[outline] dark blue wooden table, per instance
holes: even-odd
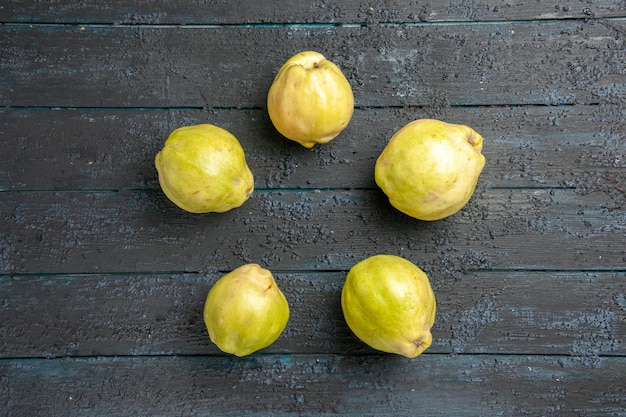
[[[149,0],[92,2],[11,0],[0,7],[0,416],[346,415],[373,416],[626,416],[626,3],[622,0],[574,1],[294,1],[290,2]],[[393,133],[411,120],[428,117],[471,126],[484,136],[485,167],[474,196],[461,212],[438,222],[421,222],[395,211],[373,181],[374,162]],[[346,272],[358,261],[379,252],[404,256],[428,272],[438,303],[433,346],[415,360],[377,352],[360,342],[345,325],[339,301]],[[153,159],[172,129],[208,122],[230,130],[241,142],[255,179],[255,193],[242,207],[223,214],[192,215],[179,210],[160,191]],[[355,112],[349,127],[331,143],[308,150],[280,136],[270,122],[264,103],[273,77],[286,59],[303,50],[318,50],[344,70],[355,94]],[[225,354],[210,342],[202,318],[203,302],[213,282],[243,263],[258,263],[272,271],[291,304],[291,318],[284,333],[272,346],[243,359]]]

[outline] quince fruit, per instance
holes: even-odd
[[[268,112],[271,120],[278,132],[287,138],[297,142],[308,149],[319,143],[327,143],[337,136],[347,127],[354,110],[354,100],[351,86],[339,68],[320,53],[313,51],[306,51],[297,54],[285,62],[275,78],[269,90],[267,101]]]
[[[377,160],[375,167],[375,181],[388,197],[391,204],[400,211],[415,218],[428,221],[442,219],[455,213],[465,206],[474,192],[480,174],[485,164],[485,159],[481,152],[484,138],[470,127],[429,119],[422,119],[411,122],[395,133]]]
[[[427,275],[418,267],[406,259],[393,255],[380,254],[370,257],[354,265],[348,273],[341,295],[341,303],[345,319],[349,327],[357,337],[374,349],[413,358],[425,351],[432,344],[432,335],[430,330],[434,322],[436,309],[436,300]]]
[[[270,271],[255,264],[246,264],[225,275],[216,282],[209,292],[205,303],[203,315],[210,339],[214,343],[223,351],[240,357],[245,356],[270,345],[278,338],[286,326],[289,318],[289,308],[288,303],[284,295],[278,287]]]
[[[162,149],[155,157],[155,163],[161,188],[169,199],[182,209],[193,213],[224,212],[242,205],[252,194],[254,187],[253,175],[246,163],[244,152],[238,140],[227,130],[208,124],[201,124],[178,128],[171,133]]]

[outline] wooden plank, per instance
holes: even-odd
[[[392,208],[382,192],[371,190],[323,190],[272,192],[257,192],[240,208],[221,214],[194,215],[178,209],[160,192],[118,192],[0,193],[0,210],[7,221],[0,224],[0,271],[4,274],[179,271],[230,270],[244,262],[254,262],[279,270],[346,270],[365,256],[385,252],[408,257],[425,266],[444,265],[452,271],[479,269],[593,269],[624,270],[626,257],[624,200],[617,202],[611,194],[601,192],[579,195],[572,190],[478,189],[466,208],[449,219],[436,222],[422,222],[404,215]]]
[[[0,313],[0,357],[5,358],[35,357],[222,354],[208,338],[202,315],[206,294],[222,273],[213,272],[204,274],[176,274],[63,276],[28,276],[0,277],[0,290],[4,299]],[[626,351],[626,273],[577,273],[532,271],[518,272],[472,272],[455,278],[433,270],[429,275],[437,298],[437,315],[433,331],[434,341],[427,353],[484,354],[535,354],[568,355],[588,365],[595,364],[602,355],[624,355]],[[374,352],[354,336],[345,323],[340,305],[340,295],[346,272],[273,273],[290,304],[290,320],[284,332],[274,344],[258,353],[323,354],[370,354]]]
[[[254,416],[277,415],[448,416],[541,415],[616,416],[624,414],[626,360],[622,357],[602,358],[595,367],[586,367],[568,357],[554,356],[512,356],[422,355],[413,361],[385,355],[357,356],[308,355],[304,356],[262,355],[242,359],[219,357],[116,357],[53,360],[33,359],[4,360],[0,362],[0,391],[5,399],[5,410],[10,415],[35,415],[46,414],[72,416],[97,415],[133,416],[142,415],[245,415]]]
[[[292,1],[288,2],[243,0],[234,5],[230,2],[220,1],[205,2],[176,0],[139,0],[130,4],[126,1],[116,0],[77,3],[66,0],[51,3],[44,0],[15,0],[0,9],[0,22],[84,23],[89,22],[124,24],[230,24],[253,23],[357,23],[465,21],[588,18],[623,16],[626,12],[623,3],[617,0],[605,0],[590,2],[569,0],[563,1],[554,0],[538,2],[530,1],[508,4],[498,0],[486,0],[477,3],[451,0],[435,2],[406,2],[398,0],[376,1],[365,3],[353,0],[333,1]]]
[[[241,142],[254,175],[256,188],[375,188],[373,170],[376,159],[393,133],[405,124],[415,119],[429,117],[472,126],[485,137],[483,152],[488,160],[480,181],[496,187],[587,187],[591,184],[604,184],[609,188],[626,179],[626,151],[622,127],[626,112],[626,105],[607,104],[600,106],[465,107],[357,109],[347,130],[330,144],[307,150],[277,134],[264,110],[46,110],[0,109],[0,155],[12,155],[0,167],[0,190],[76,190],[159,189],[153,158],[171,131],[183,125],[212,123],[230,130]]]
[[[458,24],[453,31],[446,25],[395,27],[175,27],[142,27],[35,25],[3,25],[0,29],[0,106],[89,107],[197,107],[264,108],[268,88],[282,63],[294,53],[309,49],[319,50],[341,67],[353,86],[357,107],[520,104],[588,104],[625,101],[624,68],[626,51],[622,34],[626,27],[626,20],[614,19],[606,21],[564,21]]]

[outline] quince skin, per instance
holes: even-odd
[[[227,130],[208,124],[182,127],[173,131],[167,139],[163,148],[155,157],[155,163],[161,188],[169,199],[182,209],[193,213],[224,212],[242,205],[252,194],[254,187],[253,175],[246,163],[244,152],[238,140]]]
[[[380,254],[368,258],[354,265],[348,272],[341,296],[341,303],[345,319],[349,327],[357,337],[374,349],[411,358],[420,354],[432,344],[431,328],[434,322],[436,309],[436,300],[427,275],[415,265],[406,259],[393,255]]]
[[[482,152],[483,137],[470,127],[429,119],[422,119],[411,122],[399,130],[391,139],[377,160],[375,167],[375,181],[384,192],[393,206],[408,215],[418,219],[429,221],[441,219],[454,214],[466,205],[474,191],[485,162]]]
[[[297,142],[307,148],[330,141],[346,128],[354,112],[354,100],[351,86],[339,68],[320,53],[313,51],[306,51],[297,54],[285,62],[275,78],[268,92],[267,105],[270,118],[278,132],[287,138]]]
[[[210,290],[207,297],[204,308],[204,319],[211,341],[217,345],[222,351],[239,356],[245,356],[270,345],[278,338],[286,326],[289,318],[289,308],[288,303],[284,295],[278,287],[270,271],[255,264],[246,264],[221,277]]]

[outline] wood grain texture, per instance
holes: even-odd
[[[626,5],[623,0],[441,1],[343,0],[277,2],[201,0],[8,1],[0,9],[0,416],[215,416],[626,416],[626,69]],[[408,122],[424,116],[472,126],[484,136],[487,164],[471,202],[458,214],[439,222],[420,222],[395,211],[373,181],[374,162],[393,133]],[[373,351],[354,336],[343,319],[339,296],[348,269],[362,258],[379,253],[394,253],[414,262],[428,273],[438,301],[433,346],[413,360]],[[159,189],[153,159],[172,129],[196,123],[214,123],[231,131],[240,139],[255,177],[255,193],[241,208],[223,214],[191,215],[176,208]],[[317,49],[340,66],[353,86],[357,107],[349,127],[332,143],[308,150],[277,135],[267,116],[264,100],[274,76],[286,59],[304,49]],[[201,313],[208,289],[223,274],[249,261],[270,268],[292,306],[288,328],[273,345],[244,359],[226,355],[209,341]]]
[[[621,416],[626,410],[624,406],[626,362],[624,358],[602,358],[595,367],[586,367],[568,357],[556,356],[454,356],[429,354],[410,360],[384,355],[346,356],[322,355],[264,355],[242,359],[206,357],[116,357],[52,360],[5,360],[0,362],[0,373],[5,376],[0,382],[0,391],[6,400],[6,412],[13,416],[28,416],[34,414],[145,416],[167,416],[175,414],[202,416],[227,416],[243,414],[253,416],[277,415],[447,416],[540,415]]]
[[[347,129],[331,143],[308,150],[280,136],[273,127],[265,110],[195,110],[191,109],[149,110],[52,110],[0,109],[0,154],[11,155],[0,167],[0,190],[81,190],[159,189],[154,158],[171,132],[178,127],[210,122],[231,131],[242,143],[258,189],[295,188],[376,188],[373,173],[375,161],[394,132],[410,121],[420,118],[434,118],[471,126],[483,135],[486,165],[480,180],[491,187],[574,187],[580,189],[603,187],[618,194],[626,179],[626,150],[621,122],[626,118],[626,106],[615,104],[583,106],[451,107],[444,104],[439,106],[412,108],[357,109]],[[331,169],[334,175],[325,175]]]
[[[243,0],[234,4],[228,1],[152,0],[141,0],[131,3],[121,0],[109,0],[105,2],[86,2],[78,3],[67,0],[51,2],[43,0],[14,0],[0,9],[0,22],[80,23],[87,22],[126,24],[197,24],[304,23],[350,23],[373,24],[388,22],[417,22],[552,19],[583,18],[595,18],[615,16],[623,16],[626,8],[620,0],[605,0],[590,2],[581,0],[522,2],[508,2],[500,0],[488,0],[479,2],[450,0],[434,2],[420,1],[380,0],[365,2],[351,0],[297,1],[284,2]]]
[[[3,326],[0,330],[0,357],[5,358],[91,356],[178,355],[220,355],[220,351],[210,342],[203,320],[202,311],[208,291],[222,274],[216,272],[201,274],[80,275],[0,277],[4,300],[0,316]],[[437,317],[432,331],[434,340],[427,353],[547,355],[565,355],[585,366],[594,366],[602,356],[626,354],[626,273],[532,271],[528,272],[480,271],[451,275],[429,270],[431,282],[437,298]],[[279,272],[273,274],[291,307],[291,315],[286,330],[275,343],[261,352],[317,355],[332,354],[370,354],[374,352],[354,336],[345,323],[339,302],[346,272]]]
[[[391,207],[381,191],[357,190],[258,192],[240,208],[227,213],[195,215],[181,211],[160,192],[114,192],[0,193],[0,209],[10,221],[0,224],[1,250],[0,266],[1,273],[66,273],[230,270],[244,262],[254,262],[278,270],[346,270],[363,257],[380,253],[389,253],[407,257],[421,264],[450,264],[450,269],[597,269],[624,270],[626,257],[625,235],[626,215],[622,206],[616,209],[610,195],[602,192],[580,195],[572,190],[478,190],[466,208],[455,216],[438,222],[422,222],[402,214]]]
[[[626,24],[621,18],[605,21],[586,20],[471,24],[406,27],[321,28],[311,27],[142,27],[35,25],[3,25],[0,29],[0,72],[0,106],[91,107],[196,107],[261,108],[265,106],[267,90],[283,62],[297,52],[311,49],[320,51],[341,67],[353,87],[357,107],[380,106],[425,106],[443,102],[452,105],[553,104],[593,104],[616,100],[623,103],[626,93],[624,81],[626,54],[623,35]]]

